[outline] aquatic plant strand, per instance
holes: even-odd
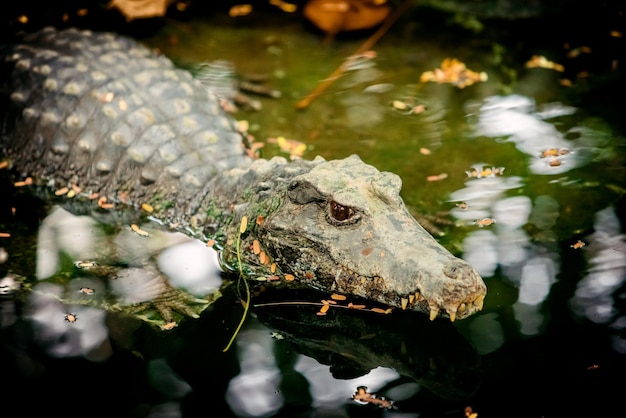
[[[244,311],[241,319],[236,329],[227,345],[222,351],[226,353],[234,341],[246,319],[250,303],[251,295],[248,283],[243,274],[241,258],[241,251],[240,246],[242,233],[246,231],[247,225],[247,216],[243,216],[240,224],[239,233],[237,237],[237,243],[236,248],[239,272],[239,276],[238,285],[240,280],[243,280],[246,290],[246,299],[244,307]]]

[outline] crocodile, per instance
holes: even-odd
[[[85,30],[45,28],[32,34],[22,34],[0,50],[2,133],[0,151],[17,180],[29,179],[52,190],[68,189],[132,208],[150,207],[153,218],[203,240],[214,239],[223,265],[252,279],[279,278],[327,292],[359,297],[391,307],[421,311],[433,318],[463,319],[482,309],[487,286],[473,267],[441,246],[411,215],[400,196],[401,177],[368,165],[355,155],[337,160],[314,159],[256,158],[247,148],[246,132],[221,108],[219,97],[209,92],[188,72],[175,67],[172,61],[129,38],[110,33],[97,33]]]

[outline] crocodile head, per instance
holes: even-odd
[[[299,174],[287,181],[280,205],[266,217],[256,234],[261,244],[282,272],[294,275],[297,280],[322,290],[358,296],[390,306],[426,312],[433,319],[440,315],[454,320],[464,318],[482,309],[487,287],[476,271],[466,262],[454,256],[437,242],[409,213],[400,196],[401,180],[397,175],[380,171],[364,163],[356,155],[342,160],[325,161],[316,165],[308,172]]]

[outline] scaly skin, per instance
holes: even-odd
[[[292,275],[303,284],[327,291],[359,296],[391,306],[425,312],[433,319],[439,315],[456,320],[481,310],[487,287],[473,268],[438,244],[408,212],[400,196],[400,177],[379,171],[354,156],[341,160],[288,161],[278,158],[254,161],[247,156],[233,120],[221,110],[216,97],[206,92],[189,74],[131,40],[110,34],[46,29],[2,49],[1,76],[9,82],[4,86],[2,151],[18,174],[31,177],[56,189],[74,185],[113,199],[122,198],[132,204],[150,203],[156,208],[155,216],[193,232],[217,237],[225,264],[257,276]],[[242,237],[242,266],[237,265],[237,237],[243,216],[251,220]],[[255,239],[271,261],[263,264],[252,250]]]

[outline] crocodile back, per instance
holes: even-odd
[[[19,173],[44,180],[59,188],[75,185],[85,190],[114,198],[122,198],[134,203],[156,203],[178,218],[194,213],[202,197],[208,193],[208,181],[223,170],[250,165],[251,160],[244,152],[241,135],[236,131],[234,120],[223,111],[216,96],[208,92],[186,71],[175,68],[171,61],[132,40],[113,34],[100,34],[72,29],[60,31],[48,28],[26,36],[0,50],[0,68],[2,100],[2,135],[0,145],[4,154]]]

